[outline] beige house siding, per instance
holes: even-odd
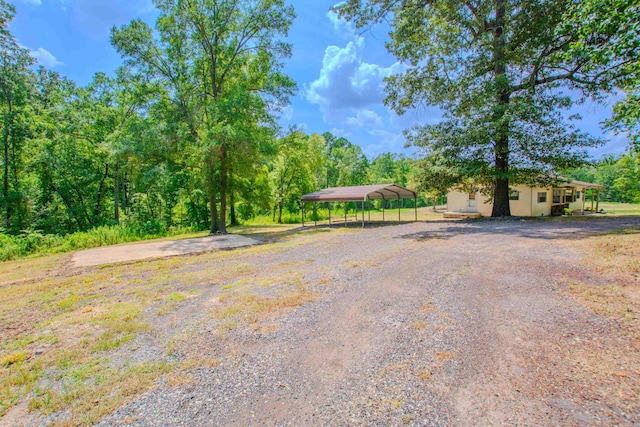
[[[553,188],[518,186],[513,190],[518,192],[518,200],[510,200],[510,207],[512,215],[517,216],[547,216],[551,215],[553,203]],[[450,191],[447,196],[448,211],[453,212],[477,212],[486,217],[491,216],[492,210],[492,201],[479,192],[474,193],[475,197],[476,205],[475,209],[469,207],[469,202],[470,194],[458,191]],[[574,186],[573,190],[578,196],[575,201],[569,203],[569,209],[576,211],[583,209],[583,200],[585,196],[585,187]],[[539,201],[539,193],[544,193],[546,196],[544,201]],[[559,189],[562,199],[565,189]]]

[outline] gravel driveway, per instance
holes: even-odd
[[[142,343],[151,358],[162,352],[165,337],[188,332],[188,340],[181,341],[174,358],[191,351],[220,360],[216,366],[193,368],[183,382],[162,380],[155,388],[111,414],[101,425],[163,426],[266,425],[414,425],[419,426],[468,425],[640,425],[638,337],[626,336],[616,322],[582,307],[562,290],[565,280],[599,281],[568,240],[615,228],[640,226],[640,218],[581,221],[480,221],[416,223],[361,229],[316,230],[293,238],[295,244],[273,246],[270,250],[238,252],[231,262],[257,267],[246,279],[256,281],[273,268],[290,269],[306,287],[318,293],[318,298],[270,321],[271,328],[255,329],[243,324],[223,335],[216,333],[216,321],[206,314],[220,294],[220,286],[208,286],[199,297],[189,300]],[[625,375],[617,379],[594,368],[602,364]]]

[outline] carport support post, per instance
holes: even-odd
[[[329,228],[331,225],[331,207],[330,203],[332,202],[327,202],[328,208],[328,214]]]
[[[364,229],[365,225],[365,220],[364,216],[365,212],[365,200],[364,200],[360,203],[362,203],[362,226]]]
[[[317,204],[315,201],[313,206],[314,222],[314,226],[317,226]]]
[[[414,196],[414,207],[415,217],[415,221],[417,221],[417,196]]]
[[[399,194],[397,199],[398,207],[398,221],[401,222],[401,209],[400,202],[400,198]]]
[[[385,221],[385,202],[386,200],[383,196],[382,201],[382,207],[383,221]]]
[[[305,214],[304,207],[304,202],[301,202],[302,218],[302,227],[304,227],[304,212]]]
[[[344,207],[344,220],[345,228],[347,225],[347,207],[348,209],[347,204],[349,202],[345,202]]]
[[[371,214],[371,205],[369,202],[368,216],[368,220],[371,221],[370,212]],[[367,197],[367,201],[369,201],[368,199],[368,195]]]

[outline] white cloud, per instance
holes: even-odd
[[[348,117],[345,121],[345,123],[350,126],[363,127],[383,127],[383,122],[380,116],[376,112],[366,109],[356,111],[356,116]]]
[[[38,48],[38,49],[30,51],[31,56],[41,65],[51,68],[62,65],[65,65],[60,61],[58,61],[56,57],[44,48]]]
[[[404,151],[405,139],[403,133],[395,133],[380,129],[373,129],[367,133],[375,138],[377,142],[372,144],[369,144],[363,148],[363,150],[367,156],[374,157],[383,152],[400,152]]]
[[[41,4],[41,0],[22,0],[23,3],[25,3],[40,6]]]
[[[330,11],[325,15],[331,22],[334,28],[334,32],[339,36],[348,39],[352,39],[355,35],[355,26],[343,18],[340,18],[337,13]]]
[[[333,45],[326,48],[319,77],[306,89],[306,97],[309,102],[319,105],[325,116],[325,121],[330,120],[346,109],[361,109],[371,105],[381,104],[384,97],[384,78],[390,75],[398,73],[402,70],[403,66],[397,62],[389,67],[364,62],[361,58],[361,51],[365,45],[362,37],[356,36],[354,40],[350,42],[343,48]]]

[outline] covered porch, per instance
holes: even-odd
[[[599,206],[600,191],[605,188],[603,185],[574,180],[555,185],[552,189],[552,196],[551,215],[562,215],[567,208],[575,215],[585,215],[585,213],[591,213],[598,212]],[[586,204],[587,197],[590,197],[590,206]]]

